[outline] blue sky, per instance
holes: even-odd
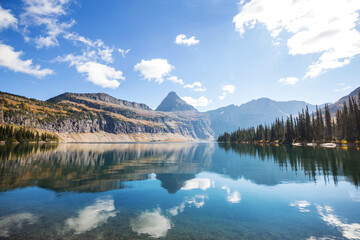
[[[0,0],[0,90],[33,98],[44,100],[64,92],[104,92],[121,99],[145,103],[154,109],[170,91],[176,91],[178,95],[201,111],[213,109],[231,104],[239,105],[253,99],[267,97],[276,100],[303,100],[313,104],[333,102],[360,86],[359,76],[360,50],[359,15],[360,5],[358,0],[300,0],[253,0],[249,1],[229,0],[150,0],[125,1],[113,0],[100,1],[96,0]]]

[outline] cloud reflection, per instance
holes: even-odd
[[[298,208],[300,212],[310,212],[310,210],[306,208],[310,206],[310,202],[306,201],[307,200],[303,200],[301,201],[297,201],[290,203],[290,206],[295,207],[297,207]]]
[[[108,218],[116,216],[116,213],[114,205],[114,200],[108,196],[103,198],[98,198],[93,205],[88,206],[81,210],[79,212],[77,217],[70,218],[65,221],[66,226],[67,226],[71,229],[75,230],[75,233],[78,234],[83,233],[97,227],[102,224],[106,222]]]
[[[339,229],[344,237],[348,239],[360,239],[360,224],[358,223],[354,223],[350,224],[342,222],[339,218],[339,217],[333,214],[334,210],[329,206],[321,206],[317,205],[317,209],[322,219],[323,220],[329,225],[333,226]]]
[[[211,187],[211,182],[209,178],[196,178],[186,181],[184,185],[181,189],[182,190],[187,190],[198,189],[205,190]]]
[[[352,200],[356,202],[360,202],[360,192],[358,191],[349,191],[349,195]]]
[[[166,236],[167,232],[167,231],[171,229],[171,221],[163,215],[162,216],[160,208],[158,208],[153,211],[147,211],[143,212],[136,218],[131,221],[131,226],[133,231],[138,233],[139,235],[142,234],[148,234],[152,237],[157,238]]]
[[[34,215],[30,213],[17,213],[19,214],[14,214],[0,218],[0,237],[9,237],[9,233],[11,229],[16,228],[22,228],[22,225],[25,223],[29,224],[33,224],[37,222],[38,218]]]
[[[188,206],[188,207],[195,206],[196,208],[200,208],[204,206],[205,204],[205,200],[209,198],[205,195],[196,195],[196,196],[186,199],[179,205],[172,208],[167,211],[171,214],[169,215],[175,216],[184,211],[185,207]]]
[[[241,201],[241,197],[239,191],[237,190],[233,190],[235,191],[231,192],[230,188],[226,186],[223,186],[222,189],[226,190],[227,194],[227,198],[226,198],[228,202],[233,203],[239,203]]]

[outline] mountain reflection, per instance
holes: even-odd
[[[298,175],[303,174],[308,177],[308,179],[316,182],[318,176],[323,176],[325,181],[330,181],[332,179],[336,185],[338,181],[338,177],[345,177],[348,181],[353,183],[357,187],[359,186],[360,176],[360,154],[359,150],[353,149],[331,149],[323,148],[303,147],[281,146],[266,145],[244,144],[219,144],[219,147],[227,151],[231,150],[239,155],[241,159],[251,156],[253,158],[261,159],[264,162],[272,162],[279,166],[278,168],[289,172],[290,171]],[[232,167],[227,169],[232,170],[229,174],[234,178],[239,177],[239,172]]]
[[[36,185],[40,187],[54,190],[60,192],[68,191],[85,192],[101,192],[125,187],[123,182],[148,179],[148,174],[156,173],[157,178],[163,182],[163,188],[168,187],[168,192],[173,193],[180,189],[185,181],[191,179],[199,172],[209,167],[214,148],[213,144],[176,143],[172,144],[152,144],[60,144],[54,149],[47,151],[40,151],[38,145],[28,145],[21,147],[6,149],[7,154],[0,161],[0,190],[4,191],[16,188]]]
[[[327,149],[306,147],[299,147],[247,145],[204,143],[148,143],[146,144],[76,144],[40,145],[36,144],[20,145],[6,145],[0,146],[0,190],[4,191],[29,186],[36,186],[60,192],[74,191],[79,192],[102,192],[126,187],[126,181],[147,180],[152,173],[161,182],[161,186],[170,193],[174,193],[181,189],[186,190],[197,188],[204,189],[211,187],[212,183],[210,179],[195,178],[197,174],[204,171],[213,172],[235,179],[244,178],[257,184],[274,185],[286,182],[300,182],[317,181],[318,177],[322,177],[327,181],[333,181],[336,185],[339,177],[343,177],[357,187],[360,179],[360,154],[358,150]],[[228,201],[236,203],[241,200],[240,194],[224,187],[228,195]]]

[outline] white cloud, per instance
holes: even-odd
[[[335,211],[329,206],[317,206],[318,213],[319,213],[323,221],[324,221],[329,225],[336,227],[340,230],[343,236],[347,239],[360,239],[360,224],[358,223],[353,223],[351,224],[342,222],[339,218],[339,217],[332,213]]]
[[[226,198],[229,203],[239,203],[241,201],[241,197],[239,191],[237,190],[233,190],[235,191],[231,192],[230,188],[226,186],[223,186],[222,189],[226,190],[227,196]]]
[[[182,190],[187,190],[198,189],[205,190],[211,187],[211,183],[209,178],[196,178],[186,181],[184,185],[181,189]]]
[[[161,83],[164,81],[164,77],[168,76],[170,73],[174,68],[175,67],[168,63],[167,59],[163,59],[157,58],[158,59],[145,60],[141,60],[141,62],[136,64],[134,67],[134,71],[139,71],[143,78],[144,78],[150,81],[150,80],[154,80],[159,83]]]
[[[128,49],[124,50],[119,48],[118,50],[119,52],[122,56],[124,58],[127,56],[125,55],[129,53],[131,49]]]
[[[338,68],[350,63],[351,59],[360,54],[360,33],[356,28],[359,23],[360,0],[319,0],[315,1],[307,0],[276,0],[272,1],[264,0],[252,0],[241,7],[240,13],[233,18],[236,29],[242,36],[246,30],[254,28],[256,24],[264,24],[267,29],[276,40],[282,31],[287,31],[290,35],[286,42],[289,49],[289,54],[294,55],[312,54],[317,53],[321,56],[313,63],[309,67],[308,72],[303,76],[313,78],[330,69]]]
[[[162,215],[160,210],[159,208],[152,211],[147,211],[143,212],[136,218],[131,221],[132,232],[133,231],[139,234],[148,234],[152,237],[157,238],[161,237],[165,237],[167,233],[167,231],[171,229],[171,220]]]
[[[86,75],[86,79],[96,85],[100,86],[104,88],[117,88],[120,84],[120,80],[124,80],[125,78],[123,75],[122,71],[117,70],[114,68],[96,61],[103,59],[100,55],[99,57],[97,50],[87,50],[81,55],[77,55],[69,54],[63,57],[58,56],[55,60],[59,62],[69,62],[69,66],[75,66],[78,72]]]
[[[335,89],[335,92],[345,91],[349,89],[351,89],[351,87],[349,86],[343,86],[345,87]]]
[[[294,77],[289,77],[285,78],[281,78],[279,81],[279,82],[284,84],[285,85],[295,85],[299,80],[298,78]]]
[[[212,101],[207,98],[203,96],[200,97],[196,99],[197,98],[193,98],[189,96],[182,97],[182,99],[187,103],[195,107],[203,107],[208,106],[211,102]]]
[[[302,200],[304,201],[297,201],[290,203],[290,206],[295,207],[297,207],[300,212],[310,212],[310,210],[306,208],[310,206],[310,203],[308,201]]]
[[[191,84],[184,84],[184,81],[176,76],[171,76],[166,79],[168,80],[175,83],[182,85],[184,88],[188,88],[194,91],[198,92],[202,92],[206,91],[206,88],[204,88],[201,82],[195,82]]]
[[[70,0],[24,0],[26,13],[27,15],[34,14],[32,15],[47,16],[51,16],[55,15],[56,16],[63,15],[67,14],[64,8],[64,5],[70,2]]]
[[[45,26],[45,36],[41,35],[34,37],[25,36],[25,39],[34,41],[37,48],[57,46],[59,43],[57,37],[60,35],[65,33],[67,29],[71,27],[76,23],[73,19],[68,22],[60,22],[59,17],[67,14],[66,7],[70,0],[24,0],[25,6],[25,12],[20,15],[21,22],[20,20],[21,25],[25,26],[25,32],[27,35],[30,33],[29,28],[33,26]]]
[[[17,23],[17,19],[10,13],[10,10],[7,10],[3,9],[0,5],[0,31],[7,28],[12,27],[16,27]]]
[[[229,85],[224,85],[222,89],[225,93],[226,92],[233,94],[235,91],[236,87],[234,85],[228,84]]]
[[[224,85],[222,89],[222,95],[219,96],[219,99],[222,100],[225,98],[228,93],[233,94],[235,92],[236,88],[235,86],[231,84],[226,84],[228,85]]]
[[[95,62],[89,61],[91,62],[88,62],[76,65],[76,68],[79,73],[82,73],[87,75],[87,80],[91,82],[104,88],[115,88],[119,87],[120,83],[118,80],[123,80],[125,79],[121,71],[117,71],[112,67],[110,67],[106,65]]]
[[[10,232],[16,227],[17,228],[22,228],[22,225],[25,223],[29,224],[33,224],[37,222],[38,221],[38,217],[31,213],[24,212],[26,213],[19,213],[6,216],[0,218],[0,237],[9,237]]]
[[[189,88],[196,92],[202,92],[206,91],[206,90],[205,86],[204,88],[201,82],[195,82],[191,84],[188,84],[184,85],[184,88]]]
[[[195,91],[205,91],[206,89],[202,87],[202,82],[195,82],[191,84],[185,84],[182,78],[172,75],[170,75],[171,72],[175,67],[168,63],[167,59],[163,59],[157,58],[159,59],[144,60],[140,60],[142,61],[134,66],[134,71],[139,71],[141,76],[145,79],[150,80],[148,81],[154,80],[160,84],[164,82],[164,80],[170,81],[177,84],[181,85],[185,88],[189,88]]]
[[[64,38],[70,41],[72,41],[76,44],[81,43],[79,44],[84,44],[87,48],[87,50],[83,52],[90,58],[94,60],[101,60],[107,63],[111,63],[114,61],[113,56],[114,48],[109,47],[105,45],[103,41],[100,39],[98,39],[94,41],[90,39],[84,37],[78,34],[73,32],[74,33],[68,33],[64,34]]]
[[[184,85],[184,83],[182,79],[180,79],[176,76],[171,76],[166,79],[168,80],[175,83],[182,85]]]
[[[43,77],[47,75],[53,74],[53,70],[45,68],[41,69],[39,65],[34,66],[31,59],[25,60],[20,59],[20,57],[23,53],[22,51],[16,52],[11,46],[3,44],[0,43],[0,66],[6,67],[7,68],[15,72],[19,72],[31,75],[38,77]]]
[[[198,44],[200,41],[195,38],[195,36],[193,36],[189,38],[184,34],[180,34],[176,37],[175,42],[176,44],[181,45],[185,45],[189,46]]]
[[[114,204],[114,200],[108,197],[104,197],[106,198],[101,198],[97,199],[93,205],[88,206],[81,210],[79,212],[77,217],[70,218],[65,221],[66,226],[74,230],[76,234],[80,234],[90,230],[97,227],[102,224],[106,223],[107,219],[111,217],[115,217],[116,213]]]

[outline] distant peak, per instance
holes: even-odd
[[[172,91],[168,93],[168,94],[156,109],[156,111],[163,111],[167,112],[178,111],[196,111],[196,109],[192,106],[188,104],[177,95],[176,92]]]

